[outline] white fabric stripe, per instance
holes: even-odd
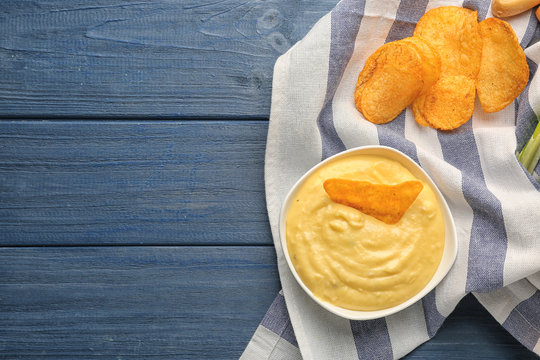
[[[472,121],[473,129],[484,128],[502,127],[506,127],[510,128],[515,126],[515,108],[514,104],[510,104],[505,108],[495,113],[486,113],[482,110],[480,102],[477,96],[476,98]],[[511,132],[516,129],[506,129]]]
[[[498,290],[488,293],[473,293],[474,295],[484,307],[486,307],[497,321],[502,324],[518,304],[534,295],[537,289],[530,283],[527,280],[523,279]]]
[[[383,44],[393,23],[398,4],[390,2],[378,3],[367,1],[365,7],[364,14],[356,39],[353,55],[345,70],[344,75],[333,100],[333,114],[336,131],[346,147],[349,148],[366,145],[379,144],[376,125],[368,122],[356,108],[354,102],[354,91],[359,74],[369,56],[379,47]],[[387,7],[381,6],[383,4]]]
[[[302,312],[306,315],[303,319],[303,325],[310,330],[309,335],[312,335],[305,342],[309,348],[309,353],[305,352],[301,344],[302,354],[304,359],[319,359],[323,360],[335,358],[337,353],[344,359],[355,359],[358,357],[351,329],[349,320],[339,317],[323,309],[304,293],[302,295],[305,299],[303,305]]]
[[[481,165],[487,187],[500,201],[508,240],[506,257],[504,267],[504,285],[509,284],[538,271],[538,259],[540,259],[540,249],[537,245],[538,237],[538,230],[533,226],[527,227],[522,224],[538,224],[538,213],[530,209],[537,209],[540,202],[540,194],[526,176],[514,153],[516,146],[514,127],[506,127],[474,128],[475,137],[479,151]],[[510,116],[513,120],[514,107],[512,105]]]
[[[462,6],[463,2],[463,1],[443,0],[435,0],[429,2],[427,8],[426,7],[426,12],[434,8],[445,6]]]
[[[418,124],[414,118],[413,112],[410,107],[406,107],[405,133],[405,137],[415,143],[417,148],[418,153],[422,152],[422,149],[429,150],[428,155],[434,157],[439,161],[444,161],[443,155],[440,143],[437,136],[437,130],[429,127],[424,127]],[[422,162],[419,156],[420,165]]]
[[[524,51],[526,56],[537,64],[540,64],[540,42],[537,42],[537,43],[529,47]]]
[[[250,342],[238,360],[259,360],[263,359],[272,360],[302,360],[300,352],[298,348],[263,326],[259,325],[254,334]]]
[[[394,359],[398,359],[404,356],[415,348],[420,344],[430,339],[427,332],[422,302],[420,300],[410,307],[386,318],[387,327],[392,345]]]
[[[296,282],[287,265],[279,239],[278,221],[281,205],[290,188],[301,175],[321,160],[321,141],[316,121],[319,112],[323,105],[326,90],[328,71],[328,61],[330,45],[330,13],[316,23],[311,31],[320,36],[307,36],[303,41],[299,42],[277,60],[274,70],[272,102],[265,163],[265,183],[267,191],[267,206],[278,262],[278,268],[289,312],[297,340],[303,350],[305,359],[312,359],[311,344],[312,340],[305,331],[301,315],[306,301],[311,301]],[[311,94],[311,96],[303,96],[303,92]],[[294,87],[287,86],[292,83],[298,85]],[[291,164],[287,169],[284,164]],[[302,109],[301,114],[296,110]]]
[[[540,355],[540,338],[539,340],[533,349],[533,353],[534,352],[539,355]]]
[[[492,17],[493,17],[492,10],[492,6],[491,2],[490,2],[487,13],[486,14],[486,19]],[[522,39],[523,35],[520,38],[518,35],[518,39]]]

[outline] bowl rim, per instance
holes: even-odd
[[[407,155],[396,149],[381,145],[369,145],[352,148],[338,153],[320,162],[311,168],[295,182],[287,194],[280,210],[279,225],[279,231],[280,241],[288,266],[297,282],[311,298],[325,309],[341,317],[351,320],[368,320],[380,318],[396,313],[412,305],[421,299],[437,286],[449,272],[453,265],[457,256],[458,240],[454,220],[446,200],[435,183],[425,170]],[[342,308],[317,298],[303,282],[292,264],[288,250],[286,238],[286,217],[292,201],[302,184],[317,170],[328,163],[338,159],[353,156],[358,154],[382,156],[399,162],[416,177],[430,185],[433,190],[442,209],[445,225],[445,243],[442,257],[436,271],[425,287],[414,296],[395,306],[385,309],[370,311],[361,311]]]

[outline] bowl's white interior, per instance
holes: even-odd
[[[294,276],[303,289],[320,305],[331,312],[345,318],[355,320],[368,320],[383,317],[397,312],[411,305],[419,300],[435,287],[446,275],[452,266],[457,255],[457,242],[455,226],[451,213],[446,201],[435,184],[425,171],[418,166],[414,161],[404,154],[392,148],[381,146],[367,146],[351,149],[335,155],[316,165],[297,181],[288,194],[281,209],[279,227],[281,244],[288,264]],[[431,186],[441,206],[445,223],[445,245],[441,261],[432,279],[417,295],[398,305],[390,308],[373,311],[357,311],[341,308],[316,298],[299,277],[290,259],[286,242],[286,217],[292,201],[305,180],[315,171],[323,165],[336,159],[360,154],[383,156],[392,160],[398,161],[416,177]]]

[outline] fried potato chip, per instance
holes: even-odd
[[[418,22],[414,32],[414,36],[420,37],[427,41],[439,53],[441,60],[441,75],[463,75],[476,80],[480,66],[482,51],[482,39],[478,30],[477,12],[464,8],[452,6],[446,6],[432,9],[425,13]]]
[[[360,107],[362,93],[364,89],[366,83],[372,76],[377,66],[377,60],[380,54],[384,49],[384,46],[377,49],[373,54],[369,56],[362,70],[359,75],[356,86],[354,96],[355,100],[355,104],[358,110],[361,111],[361,105]]]
[[[464,124],[471,118],[474,109],[475,93],[475,81],[467,76],[454,76],[450,75],[441,77],[434,86],[432,86],[422,99],[418,99],[418,106],[417,110],[422,113],[423,118],[431,127],[442,130],[452,130]]]
[[[441,60],[437,51],[422,38],[413,36],[403,39],[403,41],[409,42],[418,47],[423,60],[424,70],[424,86],[421,93],[413,102],[411,106],[415,120],[422,126],[426,127],[430,125],[425,119],[425,118],[420,110],[423,106],[425,95],[428,91],[438,80],[440,76],[441,64]]]
[[[414,118],[419,125],[426,127],[430,126],[430,125],[426,120],[424,115],[423,114],[423,109],[425,101],[426,95],[427,94],[422,94],[414,100],[411,106]]]
[[[488,113],[500,111],[507,106],[524,90],[529,78],[529,71],[525,55],[511,26],[505,21],[495,18],[489,18],[479,23],[480,32],[483,42],[483,49],[481,65],[476,85],[479,99],[483,110]]]
[[[423,88],[423,83],[420,76],[417,74],[407,72],[395,67],[388,67],[390,68],[378,70],[368,82],[365,89],[362,94],[361,103],[361,111],[366,119],[376,124],[384,124],[394,119],[416,98]]]
[[[412,36],[402,39],[401,41],[408,43],[415,47],[419,54],[421,58],[424,71],[423,72],[423,76],[424,84],[422,93],[428,92],[427,91],[430,87],[436,83],[440,76],[441,66],[441,60],[439,54],[431,45],[421,38]]]
[[[496,112],[508,106],[524,89],[529,79],[528,67],[524,53],[511,26],[503,20],[491,18],[478,23],[476,11],[454,6],[445,6],[430,10],[423,15],[416,25],[414,36],[386,44],[369,57],[358,79],[355,91],[355,105],[366,119],[376,124],[382,124],[393,120],[406,106],[410,105],[415,119],[420,125],[443,130],[452,130],[467,122],[472,117],[476,90],[484,112]]]
[[[323,184],[324,189],[332,200],[337,203],[352,207],[362,212],[388,224],[396,224],[401,218],[414,201],[423,188],[423,184],[419,181],[407,181],[396,185],[374,184],[364,181],[358,181],[343,179],[328,179]]]
[[[383,124],[392,120],[416,98],[423,88],[423,69],[422,60],[418,51],[408,43],[396,41],[384,45],[369,58],[364,69],[359,76],[355,98],[355,103],[358,109],[366,119],[376,124]]]

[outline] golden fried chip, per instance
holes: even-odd
[[[425,95],[428,91],[438,80],[440,76],[441,64],[441,60],[439,54],[431,45],[421,38],[416,36],[403,39],[403,41],[413,43],[419,50],[423,60],[424,70],[424,86],[421,93],[413,102],[411,106],[415,120],[421,125],[425,127],[429,126],[420,109],[423,105]]]
[[[424,119],[431,127],[442,130],[451,130],[456,128],[467,122],[473,114],[475,97],[475,81],[467,76],[442,76],[432,88],[425,94],[425,98],[420,100],[418,109],[422,114]]]
[[[420,37],[427,41],[439,53],[441,60],[441,75],[463,75],[471,78],[476,79],[480,66],[482,51],[482,40],[478,29],[477,12],[464,8],[452,6],[446,6],[432,9],[425,13],[418,22],[413,35]]]
[[[392,120],[410,103],[415,120],[421,125],[443,130],[455,129],[468,121],[473,114],[476,90],[484,112],[496,112],[508,106],[525,88],[529,76],[526,58],[515,34],[509,24],[499,19],[491,18],[478,23],[476,11],[454,6],[444,6],[427,11],[418,22],[413,36],[384,45],[369,57],[359,76],[355,92],[355,105],[364,117],[375,124],[382,124]]]
[[[424,105],[427,92],[423,94],[416,98],[411,105],[411,107],[413,114],[414,118],[418,124],[422,126],[427,127],[431,125],[426,121],[424,114],[423,116],[423,109]]]
[[[510,25],[505,21],[495,18],[489,18],[479,23],[480,32],[483,42],[483,51],[480,69],[476,85],[479,99],[483,110],[488,113],[500,111],[507,106],[524,90],[529,78],[529,71],[524,52],[520,45],[516,35]]]
[[[355,94],[355,103],[358,109],[366,119],[376,124],[383,124],[392,120],[416,98],[423,88],[423,69],[422,60],[418,52],[414,47],[407,43],[396,41],[384,45],[374,54],[373,59],[368,59],[357,84],[358,94]]]
[[[407,181],[396,185],[374,184],[364,181],[358,181],[342,179],[327,179],[323,185],[325,190],[331,199],[337,203],[352,207],[362,212],[388,224],[396,224],[401,218],[414,201],[423,188],[423,184],[419,181]]]
[[[362,93],[364,89],[366,83],[371,77],[377,66],[377,60],[381,52],[384,48],[384,46],[381,46],[371,55],[368,58],[362,70],[359,75],[356,86],[354,96],[355,100],[355,104],[359,112],[361,108],[360,106]]]
[[[407,72],[395,67],[389,67],[386,69],[379,69],[368,82],[362,94],[361,103],[361,111],[366,119],[376,124],[384,124],[396,118],[418,95],[421,92],[423,85],[420,75]]]
[[[441,67],[441,60],[439,54],[431,45],[421,38],[412,36],[402,39],[401,41],[408,43],[414,46],[417,50],[422,60],[422,65],[424,70],[423,75],[424,84],[423,88],[422,93],[425,93],[439,79]]]

